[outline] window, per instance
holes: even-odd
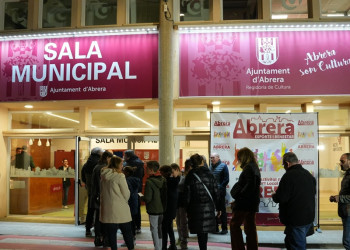
[[[111,111],[95,110],[90,112],[91,122],[90,126],[97,129],[102,128],[126,128],[128,129],[137,128],[158,129],[158,121],[159,115],[158,110],[137,110],[115,111]]]
[[[188,109],[184,110],[180,109],[176,109],[176,119],[177,123],[176,124],[176,128],[183,128],[187,127],[194,128],[199,128],[197,127],[209,129],[210,123],[210,112],[205,109]]]
[[[258,18],[257,5],[257,0],[247,1],[226,0],[223,0],[223,20],[237,20],[252,19],[256,19]]]
[[[117,22],[117,0],[86,0],[85,13],[85,26],[100,25],[109,25],[116,24]]]
[[[321,12],[322,16],[327,17],[333,17],[331,18],[338,17],[349,17],[350,15],[350,1],[348,0],[322,0],[320,1],[321,7]]]
[[[5,0],[7,1],[2,1],[2,3],[0,3],[0,9],[4,10],[3,22],[5,31],[6,30],[19,29],[27,29],[28,13],[28,0]]]
[[[274,19],[291,19],[308,18],[308,9],[307,0],[271,0],[271,11],[272,15],[271,18]]]
[[[69,27],[71,26],[71,7],[72,3],[71,0],[43,0],[43,5],[42,26],[44,28]]]
[[[53,112],[50,111],[46,112],[11,112],[10,115],[11,125],[11,129],[70,129],[75,129],[79,128],[79,113],[70,111],[57,111]]]
[[[180,6],[180,21],[208,21],[209,19],[209,0],[181,0],[180,2],[179,0]]]
[[[136,23],[158,23],[159,21],[160,2],[156,0],[130,0],[130,4],[129,9],[130,10],[129,17],[129,21],[131,24]]]

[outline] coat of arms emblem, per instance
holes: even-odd
[[[40,97],[46,97],[47,95],[48,86],[40,86]]]
[[[276,37],[259,37],[257,38],[256,39],[256,55],[259,62],[265,65],[271,65],[275,63],[278,59],[279,55],[278,38]]]

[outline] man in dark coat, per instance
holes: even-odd
[[[88,195],[88,209],[86,219],[86,236],[89,237],[93,234],[91,234],[91,229],[93,225],[93,219],[95,210],[93,202],[91,202],[92,190],[92,183],[93,181],[92,176],[94,167],[97,165],[100,158],[103,152],[102,148],[96,147],[91,150],[91,153],[86,163],[83,165],[81,173],[82,179],[82,185],[87,189]]]
[[[226,187],[229,182],[229,173],[227,165],[223,162],[221,162],[220,157],[218,153],[212,153],[210,157],[211,163],[211,164],[209,168],[212,173],[216,179],[218,186],[219,193],[218,198],[218,203],[220,207],[218,210],[222,211],[222,212],[221,216],[217,219],[217,226],[216,230],[218,234],[228,234],[227,225],[226,200],[225,198],[226,196]],[[218,224],[221,224],[221,232],[219,232]]]
[[[330,201],[338,203],[338,214],[340,218],[341,216],[343,227],[343,235],[342,242],[345,249],[350,249],[350,153],[346,153],[341,156],[340,161],[341,170],[345,171],[345,173],[341,183],[341,187],[339,195],[330,196]]]
[[[299,163],[297,156],[293,152],[289,152],[283,155],[283,165],[287,172],[282,177],[279,183],[279,185],[276,191],[272,196],[274,202],[279,203],[279,213],[280,221],[286,226],[285,231],[286,236],[285,241],[286,248],[289,249],[301,250],[306,249],[306,236],[313,224],[315,217],[315,207],[316,185],[316,181],[309,171],[303,168]]]
[[[134,176],[138,178],[139,179],[141,184],[139,188],[138,192],[142,192],[143,183],[144,171],[144,162],[140,160],[138,156],[136,156],[133,150],[126,150],[124,153],[124,161],[123,166],[129,166],[133,168],[134,170]],[[141,233],[141,210],[140,205],[141,207],[141,202],[139,199],[138,206],[138,210],[137,214],[135,218],[136,233]]]

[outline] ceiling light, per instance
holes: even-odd
[[[312,103],[315,104],[320,104],[322,101],[318,99],[317,100],[313,100]]]
[[[51,146],[50,145],[49,139],[47,139],[46,144],[47,147]]]
[[[28,109],[34,108],[33,107],[33,105],[25,105],[24,107]]]
[[[116,103],[116,106],[119,107],[124,107],[126,105],[123,103]]]
[[[29,141],[29,145],[33,145],[33,141],[30,137]]]
[[[38,144],[36,145],[41,146],[42,144],[42,143],[40,139],[38,140]]]
[[[334,13],[332,14],[327,14],[324,16],[331,17],[343,17],[346,15],[342,13]]]
[[[272,14],[271,19],[287,19],[288,17],[288,15],[273,15]]]
[[[291,113],[291,110],[287,110],[287,111],[284,112],[286,113]]]
[[[212,105],[220,105],[220,101],[214,101],[213,100]]]

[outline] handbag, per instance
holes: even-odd
[[[201,180],[199,176],[195,173],[193,173],[193,174],[198,181],[203,184],[204,187],[208,194],[214,205],[215,208],[215,203],[212,197],[212,196],[209,191],[207,187]]]

